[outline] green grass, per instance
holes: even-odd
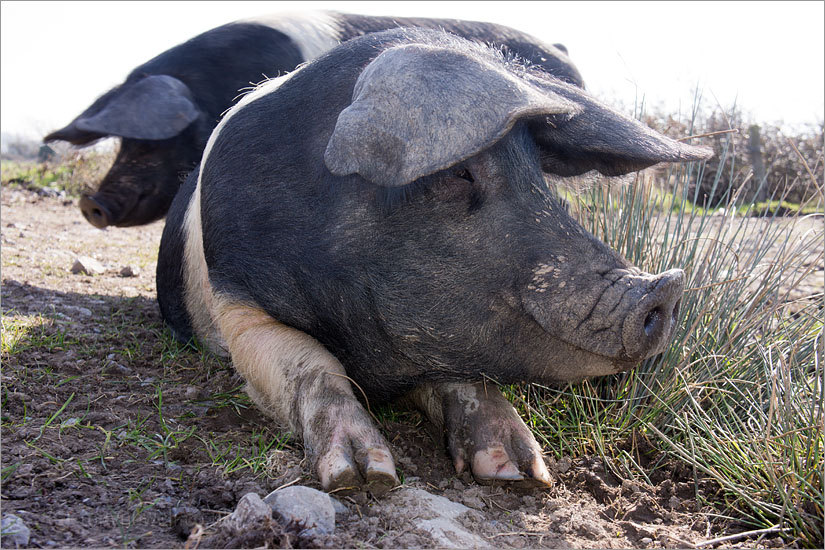
[[[742,217],[747,216],[787,216],[815,214],[823,211],[821,203],[797,203],[784,200],[767,200],[754,203],[748,203],[735,205],[732,212],[736,216]],[[699,216],[704,216],[722,213],[720,208],[704,208],[696,204],[690,199],[673,193],[657,190],[653,192],[658,194],[663,208],[668,208],[677,212],[683,211],[687,214],[693,214]]]
[[[788,291],[824,261],[820,251],[811,263],[804,260],[823,238],[822,225],[799,240],[790,239],[790,227],[801,221],[807,211],[823,212],[822,198],[796,209],[780,223],[762,224],[762,219],[778,220],[776,211],[759,218],[760,205],[740,204],[734,194],[724,212],[696,208],[685,190],[702,166],[675,165],[667,177],[680,183],[678,200],[659,192],[641,180],[612,188],[592,188],[573,198],[572,209],[587,229],[645,271],[658,272],[680,266],[687,274],[686,291],[681,303],[679,324],[670,349],[629,372],[558,389],[533,386],[509,388],[509,394],[541,442],[559,456],[599,453],[617,476],[648,481],[655,465],[639,464],[651,448],[692,467],[697,488],[701,479],[713,480],[721,491],[710,503],[720,514],[760,528],[779,526],[788,543],[821,549],[823,542],[823,411],[825,407],[823,352],[823,295],[791,304]],[[782,197],[773,197],[774,204],[781,204]]]
[[[111,166],[115,153],[105,152],[84,151],[75,153],[59,163],[3,160],[0,166],[1,182],[3,187],[20,187],[35,191],[51,190],[57,192],[64,192],[67,196],[76,197],[88,190],[90,185],[98,183]]]
[[[271,452],[281,450],[290,441],[291,433],[276,434],[268,429],[254,431],[251,440],[241,442],[213,437],[207,437],[195,436],[202,442],[210,461],[224,472],[228,474],[247,469],[256,475],[266,475],[270,467],[269,462]]]
[[[49,352],[58,351],[78,344],[77,340],[68,336],[67,332],[50,318],[45,317],[40,314],[27,316],[19,316],[13,317],[4,312],[4,316],[0,322],[0,352],[4,356],[17,354],[30,349],[44,350]]]

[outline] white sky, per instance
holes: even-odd
[[[663,105],[671,112],[689,112],[697,83],[707,103],[728,108],[735,102],[757,122],[814,123],[822,121],[825,99],[825,2],[521,2],[517,1],[495,2],[358,2],[35,2],[3,1],[0,7],[0,104],[0,123],[3,133],[37,138],[68,123],[97,97],[123,80],[131,69],[165,50],[201,32],[233,20],[272,12],[327,9],[366,14],[460,18],[495,22],[520,29],[550,43],[565,43],[591,92],[609,103],[621,102],[629,107],[644,94],[647,105]]]

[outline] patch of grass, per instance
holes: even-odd
[[[52,166],[43,163],[39,163],[24,161],[16,161],[2,160],[2,185],[19,185],[32,190],[36,190],[51,187],[57,182],[59,183],[66,180],[71,171],[70,166],[63,164]]]
[[[814,214],[823,212],[822,205],[811,201],[804,203],[797,203],[784,200],[769,200],[752,203],[734,205],[733,214],[740,217],[749,216],[763,217],[768,216],[789,216]],[[662,208],[699,216],[720,215],[726,215],[725,207],[705,208],[695,204],[690,200],[685,200],[684,196],[669,192],[655,191],[660,197]]]
[[[37,349],[49,352],[58,351],[79,343],[76,339],[68,336],[67,331],[58,325],[54,319],[42,316],[41,314],[26,316],[12,315],[8,312],[4,312],[4,315],[0,321],[1,328],[0,333],[0,352],[5,357],[16,355],[31,349]]]
[[[4,467],[0,471],[0,481],[5,482],[10,478],[21,465],[23,463],[17,462]]]
[[[242,383],[237,386],[225,392],[218,392],[211,394],[208,400],[201,402],[209,404],[211,409],[218,410],[225,408],[232,408],[238,415],[242,415],[242,411],[253,407],[253,403],[244,390],[246,383]]]
[[[203,444],[207,454],[214,466],[218,466],[226,475],[247,469],[256,475],[262,475],[268,472],[269,456],[271,452],[283,449],[291,437],[290,433],[275,434],[265,428],[264,430],[255,430],[250,438],[241,443],[231,439],[220,440],[213,437],[206,437],[196,436]]]
[[[57,194],[61,193],[74,198],[91,189],[90,185],[96,184],[110,168],[114,159],[114,152],[78,151],[58,163],[3,160],[0,169],[2,176],[0,183],[3,187],[18,187],[49,194]]]
[[[679,266],[686,271],[687,283],[671,348],[628,372],[558,389],[535,386],[509,388],[509,394],[541,442],[558,455],[600,453],[617,476],[647,479],[655,465],[640,464],[649,459],[648,449],[663,451],[693,467],[697,489],[700,479],[711,479],[721,488],[722,502],[709,502],[721,513],[761,528],[780,526],[789,543],[820,549],[823,543],[823,428],[825,405],[823,382],[823,295],[793,300],[791,294],[822,261],[823,226],[798,239],[790,237],[794,224],[803,223],[806,207],[822,212],[822,198],[775,223],[778,213],[734,219],[737,215],[754,213],[759,206],[738,203],[734,195],[725,209],[714,213],[691,206],[687,183],[701,174],[700,164],[672,166],[670,177],[682,182],[680,200],[665,200],[640,178],[621,187],[588,189],[574,207],[583,226],[642,269],[655,273]],[[773,197],[774,204],[782,204],[783,197]]]

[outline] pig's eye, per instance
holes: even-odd
[[[455,176],[461,179],[463,179],[471,183],[475,183],[475,179],[471,173],[466,168],[462,168],[456,172]]]

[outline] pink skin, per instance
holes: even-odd
[[[407,397],[426,412],[433,423],[446,433],[447,446],[452,456],[456,471],[460,473],[469,468],[478,483],[490,483],[494,481],[512,481],[531,486],[551,485],[551,478],[543,459],[541,448],[519,415],[494,384],[476,383],[449,383],[426,385],[411,392]]]

